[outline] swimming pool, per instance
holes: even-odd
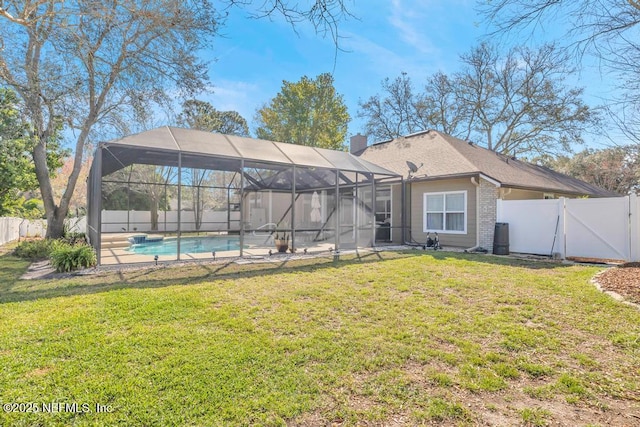
[[[206,237],[188,237],[180,239],[180,253],[209,253],[215,251],[221,251],[240,250],[239,237],[217,236],[208,236]],[[128,249],[129,252],[137,254],[160,255],[173,255],[177,253],[177,238],[165,238],[164,240],[156,242],[147,242],[139,244],[133,244]]]

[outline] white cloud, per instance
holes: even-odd
[[[399,32],[399,36],[402,41],[423,54],[432,54],[438,50],[429,35],[433,33],[432,20],[429,11],[434,9],[430,6],[430,2],[409,2],[410,4],[401,0],[392,0],[391,5],[391,14],[389,18],[389,23]]]
[[[212,90],[213,94],[206,96],[204,100],[210,103],[217,109],[223,111],[236,111],[250,123],[255,115],[256,109],[260,107],[262,102],[266,102],[264,91],[256,82],[250,82],[226,80],[215,80]]]
[[[433,63],[429,57],[417,52],[414,54],[408,54],[395,49],[391,46],[387,47],[371,39],[354,34],[349,34],[345,40],[346,50],[351,52],[343,55],[354,55],[357,59],[359,69],[354,71],[369,80],[374,77],[373,83],[377,85],[382,78],[388,77],[393,78],[397,76],[402,72],[406,72],[412,75],[416,75],[421,74],[428,70]]]

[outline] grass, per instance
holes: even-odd
[[[399,420],[407,424],[474,425],[499,416],[510,425],[545,425],[554,421],[573,422],[572,407],[598,408],[590,422],[598,425],[612,413],[638,410],[640,351],[640,312],[599,293],[589,282],[598,267],[538,263],[481,255],[410,251],[402,253],[386,252],[358,256],[243,265],[220,263],[102,273],[97,275],[26,281],[18,279],[28,264],[6,253],[0,259],[0,402],[86,404],[92,412],[18,413],[0,412],[0,425],[249,425],[386,424]],[[110,408],[108,412],[96,413],[95,404]]]
[[[537,408],[524,408],[521,412],[523,421],[526,426],[530,426],[541,427],[548,425],[547,418],[551,415],[549,411],[543,409]]]

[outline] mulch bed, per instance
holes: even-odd
[[[602,289],[606,291],[611,291],[619,294],[626,300],[640,305],[640,262],[632,262],[623,264],[610,268],[597,276],[596,280]]]

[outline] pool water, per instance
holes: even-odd
[[[180,253],[209,253],[213,251],[222,251],[239,250],[240,246],[238,237],[213,237],[189,237],[180,239]],[[168,238],[158,242],[149,242],[131,245],[128,251],[137,254],[160,255],[175,255],[177,252],[177,238]]]

